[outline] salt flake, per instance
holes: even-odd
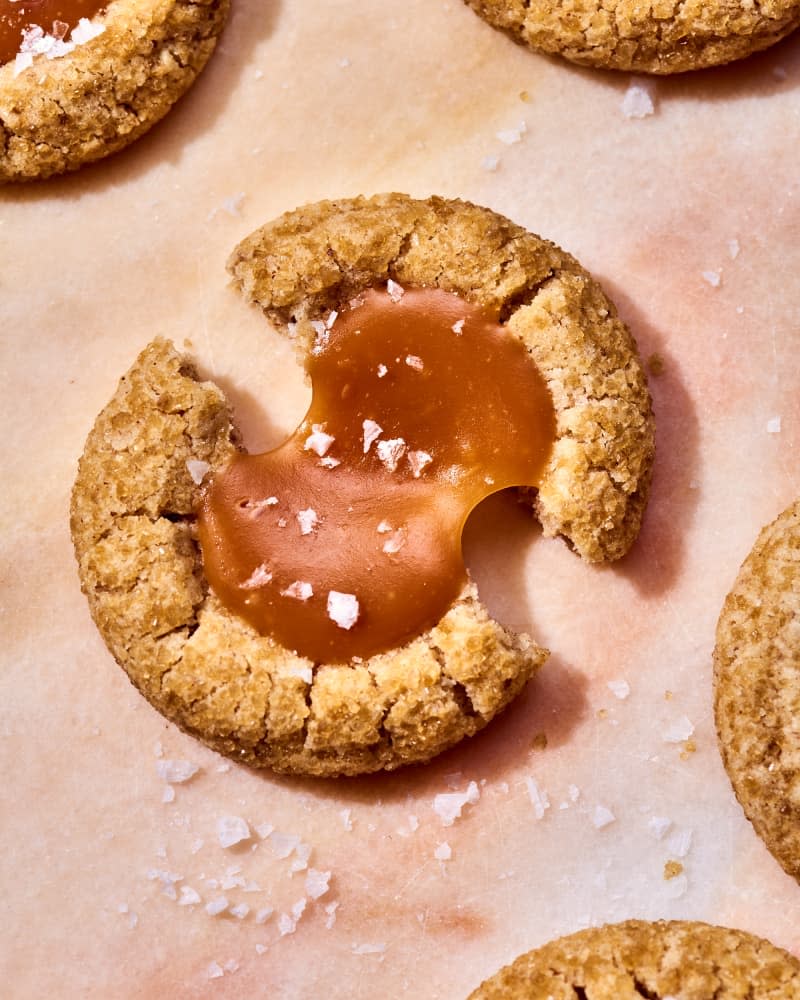
[[[398,303],[402,298],[405,292],[405,289],[390,278],[387,282],[387,292],[390,298],[394,303]]]
[[[607,686],[608,688],[616,698],[623,700],[627,699],[630,694],[630,686],[628,682],[623,679],[608,681]]]
[[[329,591],[327,601],[327,615],[338,627],[348,630],[354,626],[359,616],[359,603],[355,595],[336,591]]]
[[[693,724],[685,715],[672,722],[663,734],[663,738],[665,742],[674,743],[681,743],[687,740],[693,735],[695,728]]]
[[[371,446],[380,436],[383,430],[381,426],[373,420],[369,419],[365,419],[362,423],[363,435],[363,453],[367,454]]]
[[[544,816],[546,810],[550,808],[550,801],[547,792],[539,786],[535,778],[528,776],[525,780],[529,797],[534,810],[534,815],[537,820],[541,820]]]
[[[324,457],[336,439],[324,431],[325,424],[312,424],[312,432],[306,439],[304,445],[304,450],[312,450],[320,457]]]
[[[718,270],[706,270],[702,272],[703,279],[711,286],[715,288],[719,287],[721,283],[721,272]]]
[[[768,433],[776,434],[781,432],[782,422],[780,417],[774,417],[767,421],[766,429]]]
[[[437,794],[434,799],[433,808],[441,820],[443,826],[451,826],[460,816],[465,805],[478,803],[480,796],[480,792],[476,782],[471,780],[465,792],[454,792]]]
[[[301,535],[307,535],[312,534],[319,524],[320,520],[315,510],[308,508],[297,512],[296,518],[300,527]]]
[[[191,478],[196,485],[202,484],[204,478],[211,469],[210,464],[204,461],[195,459],[187,459],[185,464]]]
[[[640,119],[654,114],[655,109],[653,100],[650,91],[640,83],[631,82],[622,100],[621,109],[624,116],[630,119]]]
[[[389,472],[394,472],[400,460],[403,456],[406,450],[406,443],[403,438],[394,438],[392,439],[382,440],[378,441],[377,448],[377,453],[380,460]]]
[[[424,370],[424,363],[420,357],[415,355],[407,355],[405,358],[405,364],[409,367],[420,372]]]
[[[313,595],[313,588],[311,584],[305,581],[295,581],[279,593],[283,596],[303,601],[309,600]]]
[[[330,871],[324,872],[310,867],[306,875],[305,882],[305,890],[309,898],[314,900],[319,898],[328,892],[331,875]]]
[[[208,914],[212,916],[216,916],[219,915],[227,910],[229,902],[226,896],[218,896],[206,904],[205,909]]]
[[[597,830],[602,829],[616,821],[616,818],[613,812],[603,805],[597,805],[594,810],[592,816],[592,823]]]
[[[190,905],[194,905],[202,901],[198,892],[190,886],[182,886],[180,889],[180,897],[177,904],[183,906]]]
[[[245,581],[240,584],[241,589],[245,589],[249,590],[258,589],[270,583],[272,579],[272,574],[267,568],[265,563],[255,568],[250,576]]]
[[[437,860],[444,861],[450,860],[452,856],[452,850],[448,842],[445,842],[438,844],[434,851],[434,856]]]
[[[250,839],[251,835],[249,827],[247,823],[243,818],[235,816],[222,816],[217,821],[216,827],[219,843],[224,848],[229,848],[239,843]]]
[[[497,139],[505,145],[512,145],[520,142],[523,135],[527,130],[526,122],[523,120],[516,128],[512,128],[499,131],[496,134]]]
[[[428,452],[421,450],[408,451],[407,460],[411,469],[414,478],[419,478],[425,467],[430,464],[433,460],[432,456]]]

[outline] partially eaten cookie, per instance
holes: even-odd
[[[0,8],[0,182],[41,179],[75,169],[124,148],[152,127],[190,87],[212,54],[228,13],[229,0],[53,0],[32,4],[23,0],[12,7],[4,0]]]
[[[464,572],[432,617],[423,614],[408,631],[358,646],[380,604],[370,593],[323,576],[281,562],[324,538],[324,524],[360,506],[357,498],[336,514],[322,506],[349,464],[412,488],[457,483],[468,460],[447,458],[426,440],[409,440],[358,411],[349,452],[334,422],[306,422],[294,446],[294,458],[314,469],[314,501],[286,501],[280,476],[253,489],[232,486],[233,541],[251,523],[269,521],[273,537],[290,532],[289,557],[253,553],[233,572],[233,583],[246,605],[237,609],[213,572],[215,531],[205,512],[216,487],[243,458],[231,411],[220,389],[198,380],[190,361],[158,340],[144,350],[90,433],[73,493],[72,528],[83,587],[105,642],[139,689],[163,714],[226,755],[278,770],[324,775],[355,774],[426,760],[486,725],[517,694],[547,656],[533,640],[493,622]],[[229,262],[236,283],[296,345],[306,367],[343,346],[336,338],[338,316],[349,313],[357,337],[375,291],[397,304],[414,290],[446,297],[464,317],[447,325],[448,352],[469,338],[470,309],[486,310],[549,393],[554,430],[527,498],[548,535],[561,535],[588,561],[599,562],[623,556],[636,537],[647,500],[655,443],[650,397],[632,338],[596,282],[567,254],[485,208],[436,198],[420,201],[396,194],[311,205],[283,216],[242,241]],[[394,500],[374,518],[375,571],[400,559],[417,522],[400,517]],[[246,603],[256,598],[273,609],[317,608],[328,629],[314,646],[307,623],[284,635],[282,623],[256,628]],[[357,395],[376,400],[384,384],[425,378],[425,357],[393,348]],[[376,577],[374,590],[383,596],[391,590]]]

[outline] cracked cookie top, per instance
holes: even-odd
[[[763,530],[741,568],[719,618],[714,656],[716,723],[722,757],[737,796],[747,816],[766,845],[787,872],[800,882],[800,735],[796,724],[800,714],[800,501],[796,502]]]
[[[791,1000],[800,994],[800,961],[766,941],[741,931],[688,921],[657,922],[633,921],[585,930],[549,943],[522,956],[489,979],[470,995],[470,1000],[622,1000],[629,997],[664,1000]]]
[[[143,352],[97,421],[87,441],[73,493],[72,530],[82,584],[94,618],[111,651],[140,690],[166,716],[217,749],[243,761],[280,770],[321,775],[354,774],[423,761],[483,727],[518,693],[547,655],[528,636],[513,633],[492,620],[469,582],[433,627],[395,648],[348,662],[320,662],[299,655],[254,628],[223,605],[208,586],[194,527],[204,476],[224,468],[240,446],[229,408],[219,388],[199,381],[190,362],[161,340]],[[366,289],[388,280],[448,290],[493,310],[533,357],[550,388],[556,412],[557,439],[534,505],[548,533],[563,533],[586,558],[598,560],[622,555],[636,534],[646,499],[653,453],[653,425],[649,396],[632,340],[597,284],[566,254],[488,210],[459,202],[388,196],[313,205],[282,217],[241,243],[229,262],[236,281],[296,343],[304,358],[313,347],[320,319]]]
[[[586,0],[580,3],[536,0],[464,0],[486,21],[533,49],[562,56],[576,63],[604,68],[662,74],[681,72],[724,64],[768,47],[790,33],[800,22],[800,2],[796,0],[772,0],[760,3],[744,3],[732,0],[713,0],[709,2],[674,0],[642,3],[631,0]]]
[[[66,22],[38,26],[25,34],[18,56],[0,66],[0,182],[40,179],[75,169],[123,148],[153,126],[192,84],[213,51],[227,15],[230,0],[111,0],[91,21],[84,18],[66,34]]]

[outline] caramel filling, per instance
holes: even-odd
[[[106,7],[108,0],[17,0],[0,0],[0,65],[13,60],[22,48],[23,33],[34,27],[40,27],[45,36],[51,36],[58,42],[66,42],[70,33],[81,18],[91,19]]]
[[[549,391],[522,343],[491,316],[450,293],[437,290],[403,290],[391,281],[386,291],[368,291],[345,310],[317,323],[317,342],[305,365],[312,381],[312,403],[303,423],[283,445],[263,455],[237,455],[206,487],[199,511],[199,534],[208,581],[226,606],[286,647],[319,662],[340,662],[397,648],[435,624],[454,602],[467,578],[461,551],[461,531],[471,510],[486,496],[509,486],[537,485],[552,446],[556,424]]]

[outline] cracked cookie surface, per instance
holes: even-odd
[[[690,921],[650,922],[632,920],[619,924],[585,930],[549,943],[522,956],[489,979],[470,995],[470,1000],[626,1000],[745,1000],[791,1000],[800,994],[800,961],[768,942],[741,931]]]
[[[554,3],[537,0],[464,0],[484,20],[535,50],[560,55],[579,64],[619,70],[666,74],[722,65],[768,47],[787,35],[800,24],[800,3],[796,0],[769,0],[760,4],[735,0],[654,0],[645,4],[628,0],[564,0]]]
[[[527,636],[513,633],[491,619],[470,584],[433,628],[403,646],[355,664],[315,663],[285,649],[226,609],[207,587],[193,525],[201,490],[190,474],[192,461],[221,469],[240,445],[227,402],[214,384],[199,382],[191,364],[164,341],[156,341],[143,352],[90,432],[73,492],[72,529],[81,580],[94,618],[111,651],[143,694],[165,715],[213,747],[237,759],[283,771],[322,775],[355,774],[426,760],[478,730],[511,701],[545,660],[546,652]],[[592,562],[620,556],[635,538],[646,500],[653,454],[653,423],[646,383],[631,337],[596,283],[566,254],[488,210],[459,202],[388,196],[321,203],[288,214],[249,237],[235,250],[229,265],[237,283],[305,353],[314,343],[312,323],[362,290],[388,280],[445,288],[500,311],[509,331],[524,342],[546,378],[556,404],[558,441],[534,505],[549,534],[564,534]]]
[[[800,882],[800,734],[797,721],[800,717],[800,501],[796,502],[763,530],[741,568],[719,619],[714,657],[715,679],[715,714],[721,754],[739,802],[761,838],[786,871]]]
[[[104,25],[103,33],[54,60],[36,56],[32,66],[17,74],[14,61],[0,66],[0,182],[41,179],[71,170],[122,149],[156,124],[191,85],[213,52],[230,6],[227,0],[111,0],[105,13],[94,20]]]

